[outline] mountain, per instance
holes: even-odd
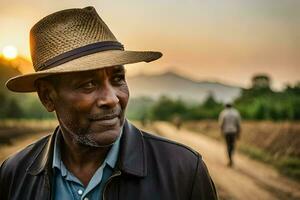
[[[127,80],[130,90],[131,97],[135,97],[146,96],[156,99],[161,96],[164,95],[174,98],[180,98],[187,101],[198,102],[202,102],[211,93],[215,98],[215,99],[221,102],[226,102],[230,101],[239,96],[241,88],[223,84],[222,83],[202,81],[201,82],[197,82],[172,72],[168,72],[163,74],[157,75],[139,75],[132,77],[128,77]],[[20,74],[19,69],[23,69],[28,67],[31,63],[25,59],[19,58],[14,61],[7,61],[0,57],[0,90],[10,93],[5,87],[5,83],[10,77],[15,76]]]
[[[241,91],[241,88],[220,83],[216,82],[201,81],[197,82],[172,72],[168,72],[163,74],[157,75],[139,75],[127,78],[127,81],[130,88],[130,94],[132,98],[143,96],[148,96],[152,98],[156,99],[161,96],[164,95],[174,98],[180,98],[183,100],[195,102],[202,102],[206,99],[209,94],[212,94],[217,101],[224,102],[229,102],[239,96]]]

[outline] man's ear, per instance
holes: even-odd
[[[42,103],[47,110],[48,112],[52,112],[55,110],[55,106],[54,101],[56,96],[56,92],[54,87],[50,82],[46,80],[40,79],[41,80],[37,80],[35,84],[39,98]]]

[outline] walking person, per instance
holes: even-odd
[[[231,167],[233,166],[233,159],[232,157],[234,152],[236,139],[237,140],[239,138],[241,130],[240,121],[241,123],[241,118],[239,112],[234,108],[233,107],[231,103],[227,103],[224,110],[220,113],[219,118],[219,122],[222,134],[224,137],[226,142],[228,158],[228,166]]]

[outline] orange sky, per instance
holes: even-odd
[[[17,0],[6,1],[0,0],[0,49],[7,45],[15,45],[22,55],[29,57],[28,34],[31,27],[38,20],[46,15],[61,9],[91,5],[95,6],[100,15],[109,26],[119,40],[124,44],[126,49],[135,50],[155,50],[162,51],[164,55],[159,61],[147,64],[143,63],[132,65],[128,68],[129,74],[144,73],[157,73],[168,70],[174,70],[192,78],[200,80],[217,80],[235,85],[248,86],[253,75],[257,73],[268,73],[273,80],[274,88],[281,88],[287,83],[294,83],[300,80],[300,27],[300,1],[294,0],[253,0],[249,1],[239,0],[204,0],[200,1],[194,0],[179,1],[171,0],[160,1],[154,0],[145,2],[137,0],[125,1],[114,1],[104,0],[90,1],[68,0],[63,1],[53,0],[47,2],[37,0],[15,1]]]

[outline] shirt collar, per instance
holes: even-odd
[[[119,150],[120,146],[120,142],[123,131],[123,127],[122,126],[121,131],[119,136],[109,151],[104,162],[105,163],[106,163],[113,169],[114,169],[118,158]]]
[[[147,166],[146,151],[144,141],[144,136],[142,131],[141,131],[129,122],[125,120],[122,136],[120,143],[119,157],[116,164],[120,170],[124,173],[139,177],[143,177],[147,176]],[[53,165],[53,161],[54,145],[56,136],[60,131],[58,126],[52,135],[47,136],[36,143],[34,147],[36,152],[31,161],[26,171],[29,175],[36,176],[45,170],[49,172],[48,173],[49,179],[51,179],[51,172],[48,171],[52,169]]]

